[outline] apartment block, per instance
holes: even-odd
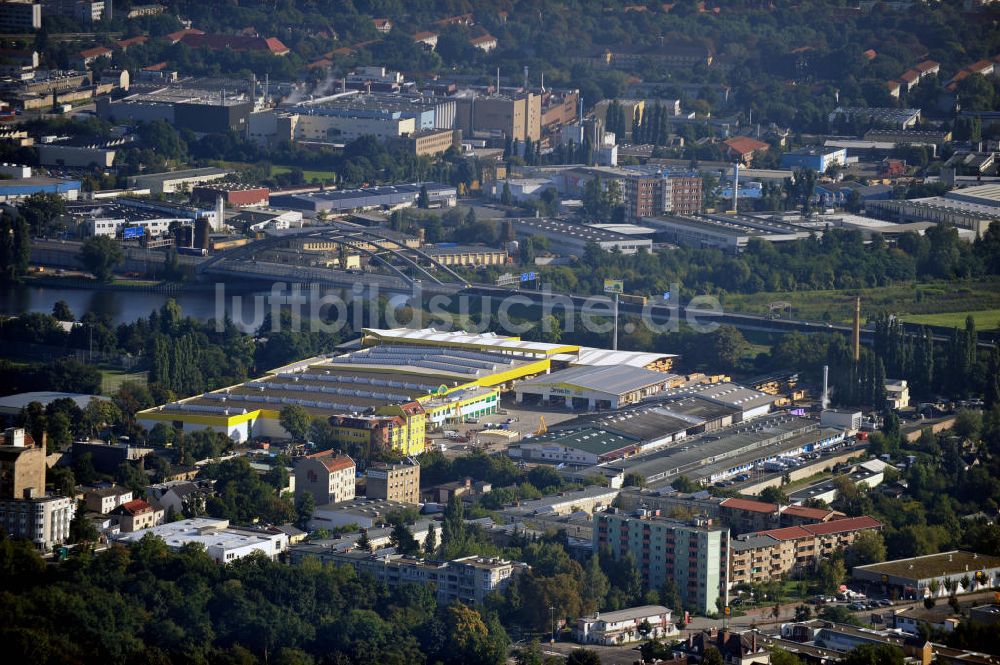
[[[112,513],[118,517],[120,532],[127,533],[160,525],[164,523],[165,511],[162,507],[152,505],[141,498],[126,502],[117,508]]]
[[[296,498],[307,493],[312,495],[317,506],[350,500],[355,497],[355,463],[350,457],[333,451],[323,451],[297,460],[294,466]]]
[[[95,487],[84,490],[84,498],[85,508],[89,511],[102,514],[108,514],[120,506],[133,500],[133,492],[121,486],[112,486],[108,487]]]
[[[366,498],[372,498],[414,504],[420,504],[420,465],[412,460],[403,463],[391,464],[376,464],[369,467],[366,473]]]
[[[8,535],[32,541],[39,550],[48,551],[67,540],[69,536],[69,527],[76,511],[75,501],[70,497],[52,496],[43,496],[35,498],[15,499],[0,499],[0,526]]]
[[[445,605],[457,600],[467,604],[481,604],[490,593],[504,591],[518,575],[528,569],[528,564],[491,557],[470,556],[445,562],[435,562],[396,554],[378,555],[358,550],[339,552],[333,550],[316,553],[313,548],[292,547],[289,551],[292,564],[299,564],[311,557],[339,565],[352,565],[358,573],[368,573],[393,590],[404,584],[416,584],[430,587],[434,590],[438,603]]]
[[[42,7],[33,0],[8,0],[0,4],[0,31],[7,32],[21,32],[41,29],[41,15]]]
[[[686,606],[701,614],[709,614],[721,611],[726,602],[729,579],[729,529],[715,524],[709,518],[699,518],[689,521],[681,521],[662,517],[655,513],[641,509],[629,514],[611,511],[595,515],[593,542],[595,550],[607,546],[616,560],[632,553],[646,587],[659,589],[668,579],[673,581]]]
[[[808,569],[822,559],[828,557],[852,544],[863,531],[881,530],[882,524],[873,518],[863,516],[854,518],[835,519],[825,522],[773,529],[745,535],[732,541],[730,584],[735,584],[765,581],[779,578],[784,575]]]

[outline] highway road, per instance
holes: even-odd
[[[262,241],[209,258],[180,257],[183,263],[196,263],[205,278],[220,277],[224,279],[244,280],[249,277],[263,281],[314,281],[337,286],[352,287],[356,284],[376,285],[384,291],[413,295],[418,290],[402,276],[367,272],[361,275],[355,273],[330,269],[310,268],[255,262],[251,258],[254,247]],[[682,321],[701,324],[731,325],[746,332],[785,333],[795,331],[806,333],[835,332],[850,335],[853,329],[848,325],[796,319],[784,319],[740,313],[708,310],[681,305],[622,303],[618,304],[620,314],[644,317],[667,332]],[[547,301],[561,299],[582,312],[598,316],[609,316],[611,311],[610,300],[607,296],[584,296],[505,288],[484,284],[465,284],[441,272],[438,281],[428,279],[419,284],[422,297],[441,294],[464,296],[489,297],[497,307],[503,299],[516,295],[531,303],[528,307],[544,307]],[[70,254],[77,246],[68,241],[35,240],[34,249],[42,250],[52,264],[70,266],[75,263],[69,255],[60,263],[51,259],[57,253]],[[951,339],[952,330],[942,327],[928,326],[936,341],[946,343]],[[997,342],[994,334],[979,332],[980,348],[991,348]],[[361,231],[350,225],[338,225],[326,232],[369,234],[368,230]],[[872,343],[874,331],[864,326],[861,331],[862,343]],[[282,235],[290,236],[321,231],[316,229],[294,229]],[[904,327],[916,332],[919,327],[904,323]],[[556,306],[553,311],[560,312],[563,306]]]

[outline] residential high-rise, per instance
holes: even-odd
[[[6,0],[0,4],[0,29],[4,32],[21,32],[41,29],[41,5],[33,0]]]
[[[593,541],[595,550],[606,546],[617,561],[632,554],[646,588],[660,589],[668,579],[673,582],[686,608],[704,614],[718,613],[726,603],[729,571],[729,529],[713,523],[711,519],[705,518],[683,521],[665,518],[644,509],[631,513],[610,511],[596,515]]]

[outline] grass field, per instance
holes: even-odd
[[[329,181],[334,180],[338,177],[334,171],[313,170],[303,169],[303,174],[306,182],[319,181]],[[276,175],[292,171],[296,167],[281,165],[272,165],[271,171],[272,175]]]
[[[122,370],[101,368],[102,380],[102,393],[106,394],[110,394],[116,391],[124,382],[132,382],[144,385],[147,383],[147,374],[145,371],[141,372],[127,372]]]
[[[303,175],[306,182],[323,182],[336,180],[337,176],[335,172],[327,170],[317,170],[303,169]],[[235,169],[244,169],[252,165],[247,163],[231,161],[220,160],[215,162],[220,168]],[[271,165],[271,171],[272,175],[276,175],[290,172],[297,167],[289,165]]]
[[[991,309],[987,310],[942,313],[934,314],[908,315],[901,317],[904,321],[912,323],[950,327],[964,327],[967,315],[972,315],[975,321],[977,329],[983,331],[1000,329],[1000,309]]]
[[[908,321],[951,326],[963,326],[967,314],[973,313],[977,320],[977,327],[983,330],[995,329],[1000,322],[1000,279],[992,278],[949,283],[941,282],[892,286],[869,289],[855,289],[787,292],[768,292],[745,295],[741,294],[726,294],[722,304],[726,310],[751,314],[765,315],[769,313],[768,303],[783,301],[792,303],[791,317],[845,323],[852,319],[855,298],[860,296],[862,300],[862,315],[866,318],[880,311],[893,313]],[[923,317],[946,317],[938,320]]]

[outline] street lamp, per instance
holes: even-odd
[[[552,636],[550,642],[552,644],[554,644],[556,631],[555,625],[554,614],[555,606],[549,606],[550,612],[552,631]]]

